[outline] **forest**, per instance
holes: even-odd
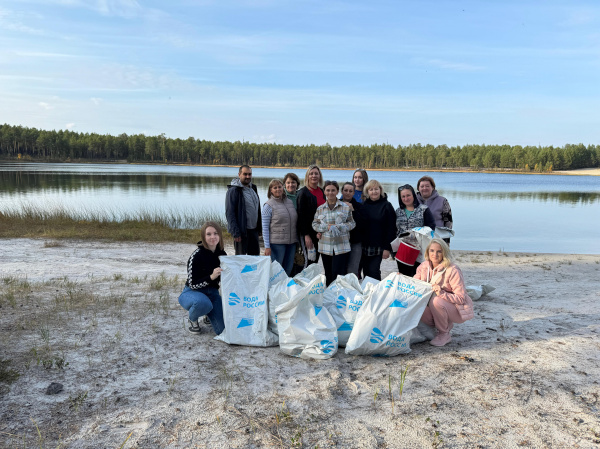
[[[184,139],[166,137],[164,133],[157,136],[148,136],[141,134],[115,136],[106,134],[80,133],[67,130],[47,130],[2,124],[0,128],[0,157],[6,159],[16,159],[52,162],[111,162],[164,163],[210,165],[239,165],[245,163],[258,166],[287,167],[303,167],[314,163],[329,168],[404,169],[448,169],[503,170],[546,172],[584,168],[600,167],[600,145],[568,144],[561,146],[536,146],[469,144],[461,146],[434,145],[417,143],[405,146],[384,144],[332,146],[328,144],[293,145],[289,144],[218,141],[214,142],[191,137]]]

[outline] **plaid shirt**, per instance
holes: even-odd
[[[333,209],[329,209],[328,202],[318,207],[312,224],[313,229],[317,232],[322,234],[318,244],[318,249],[321,254],[332,256],[336,254],[343,254],[351,251],[349,239],[349,233],[356,225],[350,207],[345,203],[338,200]],[[328,230],[328,225],[336,225],[342,235],[335,237],[331,236]]]

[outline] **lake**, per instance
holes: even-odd
[[[421,176],[429,174],[434,178],[440,194],[448,199],[452,208],[456,235],[452,240],[452,248],[465,250],[600,254],[600,178],[592,176],[531,175],[513,174],[399,172],[394,171],[370,171],[369,178],[381,181],[394,207],[398,206],[397,187],[407,183],[414,186]],[[227,184],[237,175],[237,168],[219,167],[112,164],[77,164],[9,163],[0,163],[0,210],[5,211],[31,206],[44,210],[63,209],[76,216],[89,212],[117,219],[127,212],[164,212],[196,215],[208,210],[224,215],[224,201]],[[292,171],[304,180],[305,170],[254,168],[253,173],[262,203],[266,200],[266,191],[269,181]],[[353,170],[323,170],[323,178],[344,182],[351,179]]]

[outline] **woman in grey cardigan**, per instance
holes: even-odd
[[[297,232],[296,228],[298,216],[295,207],[291,200],[285,196],[283,184],[279,179],[273,179],[268,186],[268,201],[264,204],[262,212],[262,228],[265,251],[265,256],[270,256],[272,261],[276,261],[280,263],[288,276],[291,274],[292,270],[297,240]]]

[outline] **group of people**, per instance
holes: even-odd
[[[274,179],[269,183],[266,201],[261,208],[258,192],[252,181],[252,168],[242,164],[237,176],[228,187],[226,198],[226,214],[228,229],[234,240],[235,254],[260,255],[259,234],[263,236],[264,254],[280,264],[289,276],[321,258],[328,286],[339,275],[353,273],[381,280],[381,262],[392,255],[391,243],[395,238],[407,235],[410,229],[421,226],[452,228],[452,214],[448,200],[437,193],[434,179],[424,175],[417,183],[418,194],[409,184],[398,187],[399,208],[394,210],[380,182],[369,179],[365,169],[357,169],[353,174],[352,180],[341,185],[337,181],[325,180],[318,165],[309,166],[304,177],[304,186],[300,188],[300,179],[293,173],[286,174],[282,180]],[[421,320],[438,328],[438,335],[430,342],[441,347],[449,341],[452,324],[462,322],[473,316],[472,303],[466,292],[460,269],[451,262],[449,242],[437,238],[432,240],[425,253],[425,261],[418,266],[398,262],[398,271],[402,274],[432,283],[436,296],[430,302]],[[217,289],[220,272],[218,255],[224,255],[221,229],[218,224],[209,221],[201,230],[201,241],[189,260],[186,286],[179,299],[181,305],[189,312],[190,332],[200,332],[198,318],[205,315],[218,335],[223,329],[222,309]]]

